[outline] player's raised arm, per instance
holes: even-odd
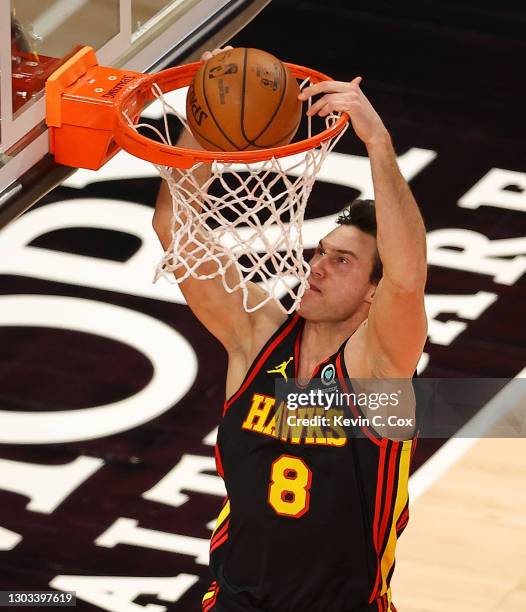
[[[317,94],[323,94],[312,106],[308,113],[325,116],[332,111],[344,111],[349,113],[354,130],[367,148],[371,164],[375,196],[377,227],[377,247],[383,266],[383,277],[379,282],[372,301],[366,326],[366,356],[371,375],[379,377],[409,377],[413,374],[425,342],[427,327],[424,305],[424,291],[427,271],[425,227],[417,205],[409,187],[399,170],[391,138],[381,119],[360,88],[361,76],[349,83],[339,82],[323,82],[305,89],[303,94],[304,98]]]
[[[259,330],[268,321],[270,328],[279,325],[284,315],[273,301],[253,313],[247,313],[243,306],[243,297],[241,289],[229,294],[225,289],[220,275],[216,275],[219,262],[208,259],[199,264],[198,271],[200,275],[215,274],[214,278],[203,280],[189,277],[179,284],[188,305],[196,316],[223,345],[231,356],[242,354],[249,360],[254,351],[252,345],[255,330]],[[173,206],[168,184],[163,180],[158,194],[152,225],[164,249],[168,250],[172,241],[172,228]],[[189,179],[183,187],[189,194],[193,194],[194,209],[199,210],[199,193],[196,185],[203,185],[210,177],[210,165],[204,164],[193,173],[195,184]],[[190,258],[199,256],[203,241],[210,241],[209,237],[200,238],[198,233],[194,232],[195,242],[185,245],[188,253],[182,254]],[[249,308],[263,300],[265,296],[264,291],[254,283],[248,283],[249,295]],[[238,272],[233,265],[225,266],[225,280],[229,287],[237,286],[239,280]],[[186,148],[201,148],[189,132],[184,129],[177,144]],[[222,50],[217,49],[213,52],[206,52],[201,59],[206,60]],[[207,243],[208,247],[213,249],[213,244]]]
[[[277,325],[284,316],[273,301],[259,310],[249,314],[244,310],[242,291],[238,290],[230,294],[225,290],[221,277],[217,274],[214,279],[202,280],[189,277],[179,284],[188,305],[192,311],[203,324],[223,345],[230,354],[242,352],[250,357],[253,332],[262,319],[275,317]],[[158,194],[152,225],[164,249],[169,249],[172,239],[172,198],[167,183],[163,180]],[[255,305],[265,297],[264,292],[254,283],[249,283],[249,306]],[[218,263],[212,260],[205,260],[199,266],[198,271],[200,275],[212,274],[217,272]],[[225,266],[226,283],[231,287],[237,285],[239,281],[238,273],[234,266]],[[210,169],[205,165],[194,172],[194,179],[201,184],[205,183],[210,175]],[[188,148],[195,148],[199,146],[188,132],[184,131],[178,144]],[[194,253],[188,257],[199,256],[200,246],[197,242],[186,246]],[[195,190],[195,186],[188,182],[187,191]]]

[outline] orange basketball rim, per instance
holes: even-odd
[[[202,62],[196,62],[164,70],[150,75],[131,71],[99,66],[94,51],[91,47],[84,47],[60,67],[46,82],[46,120],[50,133],[50,149],[57,163],[70,166],[95,170],[99,169],[122,148],[135,156],[162,166],[189,168],[199,162],[250,163],[288,156],[315,148],[324,141],[332,139],[344,129],[350,117],[344,113],[328,128],[306,139],[283,146],[255,151],[216,152],[188,149],[158,142],[138,133],[133,127],[145,106],[156,99],[155,90],[166,93],[189,85]],[[286,63],[293,77],[304,80],[308,79],[312,84],[331,79],[327,75],[305,67]]]

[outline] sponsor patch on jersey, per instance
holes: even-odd
[[[331,384],[335,381],[336,373],[334,364],[328,364],[322,369],[320,377],[323,384],[327,386]]]

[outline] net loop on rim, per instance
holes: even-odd
[[[312,118],[308,117],[307,139],[289,146],[253,152],[216,153],[185,150],[194,162],[189,167],[153,162],[168,186],[172,202],[171,241],[157,268],[154,281],[163,276],[171,282],[181,283],[190,277],[199,280],[220,279],[225,290],[230,294],[241,290],[243,307],[248,312],[253,312],[273,300],[288,314],[296,309],[307,287],[310,268],[303,258],[302,228],[306,203],[323,162],[347,127],[347,117],[334,113],[325,118],[325,131],[312,137]],[[140,131],[152,131],[160,142],[153,142],[157,149],[169,154],[170,148],[181,151],[172,145],[168,115],[175,115],[188,130],[186,120],[166,99],[164,89],[156,82],[152,82],[150,96],[157,99],[162,109],[162,130],[148,123],[135,123],[123,107],[120,114],[129,128],[142,140],[146,139]],[[300,87],[323,79],[310,77],[308,69],[292,71],[294,75],[304,77]],[[288,296],[286,307],[281,301]]]

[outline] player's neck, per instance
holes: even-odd
[[[300,350],[300,359],[301,369],[313,367],[337,351],[344,341],[351,336],[365,319],[362,312],[357,312],[355,315],[343,321],[333,322],[315,322],[306,320],[302,334]]]

